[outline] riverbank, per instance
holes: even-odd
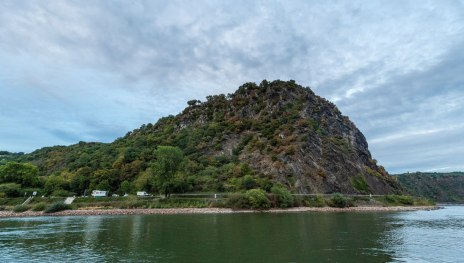
[[[0,211],[0,218],[17,217],[57,216],[84,216],[107,215],[134,215],[163,214],[221,214],[244,213],[283,213],[306,212],[382,212],[405,211],[430,210],[440,209],[442,207],[436,206],[391,206],[383,207],[362,206],[358,207],[337,208],[331,207],[297,207],[285,209],[255,210],[236,210],[228,208],[178,208],[156,209],[91,209],[69,210],[52,213],[29,211],[18,213],[10,211]]]

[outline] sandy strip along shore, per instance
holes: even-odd
[[[17,213],[10,211],[0,211],[0,218],[11,217],[23,217],[46,216],[82,216],[105,215],[136,215],[159,214],[221,214],[244,213],[278,213],[301,212],[377,212],[400,211],[432,210],[441,208],[437,206],[403,206],[381,207],[374,207],[362,206],[360,207],[339,208],[325,207],[299,207],[284,209],[273,209],[261,211],[251,210],[235,210],[227,208],[178,208],[156,209],[94,209],[72,210],[68,210],[55,213],[46,214],[42,212],[27,211],[21,213]]]

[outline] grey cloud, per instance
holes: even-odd
[[[256,1],[223,2],[207,1],[66,1],[54,2],[32,1],[2,1],[0,8],[0,91],[10,102],[0,105],[0,117],[15,113],[44,135],[33,147],[62,143],[73,143],[77,140],[110,140],[142,124],[181,110],[188,99],[203,99],[206,95],[233,92],[241,83],[266,79],[294,79],[302,85],[311,86],[317,93],[334,101],[366,134],[375,157],[391,171],[402,171],[411,167],[402,163],[399,152],[415,151],[410,164],[428,168],[448,166],[437,157],[436,163],[419,154],[432,145],[428,141],[434,134],[418,135],[416,144],[406,146],[401,137],[438,126],[447,127],[462,122],[462,86],[464,31],[464,3],[457,1]],[[0,130],[0,148],[9,145],[1,138],[12,137]],[[463,149],[456,146],[443,156],[457,155]],[[11,122],[10,132],[25,125]],[[451,139],[460,134],[444,131]],[[429,160],[430,167],[420,161],[420,157]],[[441,138],[442,145],[449,145],[445,138]],[[455,157],[448,162],[456,166]]]
[[[464,55],[459,50],[464,46],[464,42],[458,44],[441,57],[440,62],[425,70],[392,77],[383,85],[353,97],[340,103],[340,108],[354,120],[365,134],[370,142],[371,151],[390,171],[399,172],[407,170],[414,171],[422,167],[433,169],[437,166],[463,170],[464,166],[463,160],[464,150],[461,138],[464,138],[464,76],[458,72],[464,72]]]

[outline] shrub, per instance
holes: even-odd
[[[75,193],[67,191],[62,189],[58,189],[58,190],[53,191],[52,196],[61,197],[67,197],[75,195]]]
[[[316,197],[309,202],[309,206],[312,207],[324,207],[326,206],[326,202],[323,196],[319,195],[316,196]]]
[[[133,196],[129,196],[126,201],[122,202],[119,206],[121,208],[127,209],[127,208],[131,209],[136,208],[145,208],[147,204],[147,201],[145,200],[139,200],[137,197]]]
[[[395,195],[387,195],[385,196],[385,200],[388,204],[389,203],[393,204],[397,202],[396,197]]]
[[[233,209],[250,209],[251,207],[249,200],[246,195],[242,194],[232,194],[227,200],[225,205]]]
[[[397,197],[399,198],[398,199],[401,204],[408,205],[413,205],[414,203],[414,201],[412,197],[411,196],[407,196],[401,195]]]
[[[32,208],[33,211],[41,211],[45,210],[46,206],[46,204],[44,203],[39,203],[35,205]]]
[[[251,208],[260,210],[262,209],[266,209],[270,208],[270,202],[266,195],[266,194],[263,190],[259,189],[251,189],[246,192],[246,196],[251,206]]]
[[[354,188],[358,190],[359,192],[364,193],[368,193],[369,191],[369,186],[366,181],[364,177],[360,174],[358,174],[358,176],[354,178],[351,179],[351,182]]]
[[[255,188],[256,186],[256,182],[254,178],[250,175],[246,175],[242,178],[241,183],[242,190],[243,189],[247,190]]]
[[[14,212],[19,213],[27,211],[29,208],[28,206],[24,205],[16,205],[13,209]]]
[[[53,213],[57,212],[71,209],[70,205],[65,204],[62,202],[56,202],[46,207],[46,208],[44,212],[47,213]]]
[[[294,200],[294,199],[289,190],[284,187],[285,186],[279,185],[275,185],[271,188],[271,192],[275,195],[277,203],[275,204],[279,207],[280,207],[284,208],[293,206]]]
[[[435,202],[429,199],[423,198],[416,198],[418,199],[414,200],[414,205],[421,206],[430,206],[435,205]]]
[[[341,194],[337,193],[338,194],[333,195],[330,200],[329,205],[329,206],[333,207],[344,208],[348,206],[349,206],[349,200]]]
[[[20,197],[22,194],[21,189],[21,185],[14,183],[8,183],[4,184],[1,184],[0,187],[0,192],[3,192],[6,196],[7,197]]]
[[[386,195],[385,198],[386,202],[390,204],[396,205],[400,204],[405,205],[412,205],[414,204],[414,200],[411,196],[399,195]]]

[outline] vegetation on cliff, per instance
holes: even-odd
[[[276,191],[283,193],[281,187],[293,193],[303,193],[390,194],[402,191],[396,181],[371,156],[364,136],[347,117],[342,115],[334,104],[316,95],[309,89],[298,85],[293,81],[278,81],[264,81],[258,85],[254,83],[245,83],[234,94],[209,96],[206,101],[191,100],[183,112],[177,115],[161,118],[157,123],[144,125],[111,143],[88,143],[82,142],[69,146],[46,147],[25,155],[18,155],[8,160],[15,163],[4,163],[0,169],[0,186],[36,188],[46,195],[81,195],[87,190],[99,189],[121,194],[128,192],[143,191],[168,194],[174,192],[245,192],[255,188],[267,192]],[[16,174],[12,180],[7,170],[13,165],[29,171],[37,180],[25,182],[30,179],[24,174]],[[285,204],[286,196],[278,202]],[[168,161],[171,157],[175,159],[174,164]]]
[[[414,196],[420,196],[441,202],[455,202],[464,203],[464,172],[440,173],[425,173],[417,172],[415,173],[408,173],[395,175],[405,191]]]

